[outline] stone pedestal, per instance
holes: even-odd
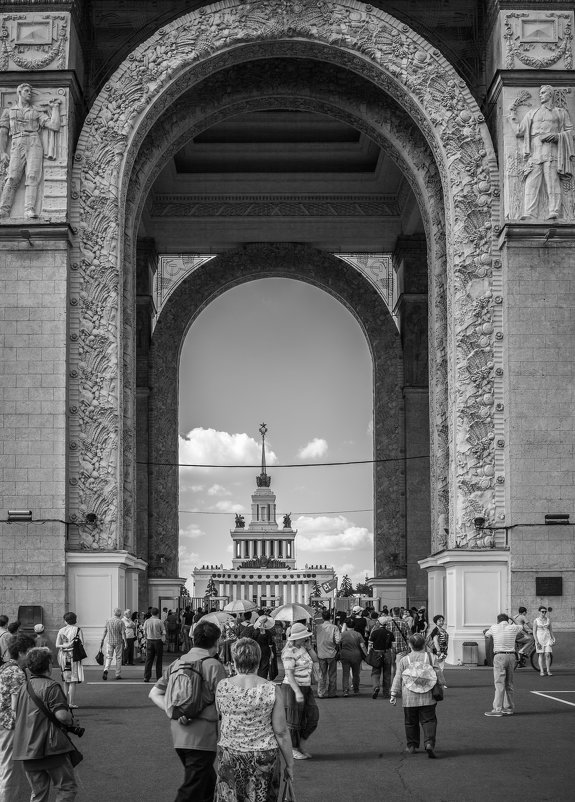
[[[177,577],[148,578],[148,591],[149,605],[156,607],[161,611],[164,606],[173,609],[177,606],[177,601],[181,595],[181,591],[187,578]]]
[[[382,600],[380,606],[385,605],[390,608],[397,606],[405,606],[407,598],[407,580],[403,578],[392,579],[388,578],[378,578],[376,577],[369,580],[367,584],[373,588],[373,598]]]
[[[485,639],[482,631],[496,622],[498,613],[509,611],[509,551],[501,549],[482,550],[478,549],[452,549],[444,551],[420,561],[420,567],[428,571],[429,618],[441,612],[445,616],[449,639],[448,664],[456,664],[462,660],[464,642],[475,642],[478,646],[480,666],[485,662]]]
[[[68,609],[74,611],[78,617],[78,624],[81,628],[88,657],[84,664],[95,665],[95,657],[101,642],[105,621],[110,618],[115,607],[137,610],[139,585],[145,575],[146,563],[125,551],[88,553],[84,552],[68,552],[66,557],[68,584]]]

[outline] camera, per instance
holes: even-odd
[[[76,735],[77,737],[81,737],[83,736],[85,732],[85,728],[77,725],[70,725],[66,727],[66,732]]]

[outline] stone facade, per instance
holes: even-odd
[[[378,461],[374,470],[374,587],[400,587],[412,602],[425,600],[425,576],[416,565],[429,570],[428,598],[447,612],[455,645],[476,632],[491,609],[463,609],[458,600],[481,585],[494,590],[500,608],[551,601],[557,627],[573,627],[571,575],[563,568],[564,597],[537,599],[533,580],[543,572],[558,572],[552,554],[568,529],[544,527],[545,513],[574,514],[573,361],[572,266],[575,240],[573,14],[571,4],[489,3],[486,17],[472,0],[457,4],[471,22],[460,42],[450,36],[455,24],[447,3],[431,16],[427,2],[393,4],[349,1],[325,4],[279,0],[190,5],[169,0],[160,23],[156,3],[143,0],[140,20],[129,19],[130,34],[111,35],[98,8],[88,20],[81,3],[12,1],[0,13],[1,123],[0,281],[2,285],[2,542],[3,604],[13,618],[20,603],[40,603],[53,630],[66,606],[76,606],[90,632],[116,603],[134,607],[177,592],[177,467],[139,462],[176,463],[177,351],[194,316],[229,285],[262,275],[291,275],[317,284],[354,309],[366,331],[374,359],[374,458],[382,461],[391,448],[406,459],[397,471]],[[237,115],[284,109],[325,115],[350,126],[388,153],[414,200],[422,231],[404,241],[399,225],[392,250],[398,290],[392,307],[360,268],[293,234],[281,243],[265,241],[260,214],[270,207],[281,220],[291,207],[284,194],[261,200],[233,242],[181,280],[157,308],[153,300],[157,256],[149,222],[177,215],[192,218],[189,199],[152,194],[160,174],[190,139]],[[400,195],[392,202],[365,203],[352,222],[345,217],[345,202],[334,198],[334,214],[350,228],[373,213],[385,224],[402,209]],[[14,116],[22,84],[32,86],[37,128],[19,139]],[[300,204],[302,218],[326,213],[312,194]],[[32,509],[33,523],[6,523],[12,509]],[[228,209],[241,202],[230,192],[208,209]],[[82,583],[102,599],[94,606],[82,595]],[[542,120],[553,138],[535,143]],[[482,26],[479,47],[472,26]]]

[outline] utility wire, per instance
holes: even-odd
[[[312,511],[300,512],[302,511],[291,512],[291,516],[302,515],[325,515],[346,514],[366,512],[373,512],[373,508],[367,508],[363,509],[346,510],[332,511],[322,511],[316,512]],[[179,510],[178,512],[182,514],[222,515],[229,516],[237,514],[234,511],[228,512],[194,510]],[[276,517],[282,517],[285,513],[276,512]]]
[[[339,466],[401,462],[411,460],[429,459],[429,454],[424,455],[412,456],[404,456],[392,458],[386,458],[320,463],[298,463],[269,466],[270,470],[274,470],[282,468],[332,467]],[[230,469],[234,468],[247,469],[261,469],[261,464],[247,465],[199,464],[191,463],[141,461],[136,461],[136,464],[152,466],[180,467],[201,468],[215,468]]]

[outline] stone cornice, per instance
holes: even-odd
[[[559,245],[572,247],[575,242],[575,223],[571,222],[565,223],[558,221],[543,221],[539,222],[526,222],[506,223],[500,230],[498,244],[500,249],[509,244],[531,246],[554,246]]]
[[[48,224],[31,223],[29,219],[22,218],[21,222],[17,223],[3,224],[0,228],[0,242],[16,241],[29,248],[34,246],[34,241],[65,241],[71,245],[72,230],[68,225],[56,224],[52,225]]]
[[[199,217],[225,216],[239,217],[281,215],[291,217],[298,216],[311,217],[400,217],[400,207],[394,195],[257,195],[220,196],[186,195],[155,195],[151,211],[151,217]]]

